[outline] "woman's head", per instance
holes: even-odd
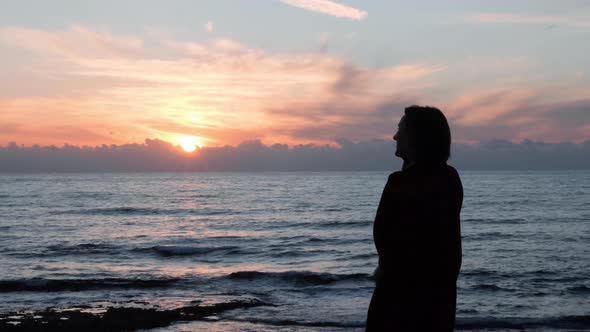
[[[408,162],[433,163],[444,163],[449,159],[450,155],[451,135],[448,123],[444,115],[439,109],[433,107],[412,106],[405,108],[405,113],[399,124],[398,131],[393,138],[397,141],[396,155]]]

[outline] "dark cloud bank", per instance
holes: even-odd
[[[91,147],[79,147],[70,145],[42,147],[38,146],[25,147],[12,143],[0,148],[0,172],[99,172],[152,171],[339,171],[374,170],[384,171],[399,169],[401,161],[393,156],[394,145],[393,141],[374,140],[355,143],[345,140],[339,140],[340,147],[309,145],[290,146],[279,144],[268,146],[258,141],[247,141],[237,146],[211,147],[202,148],[189,156],[177,147],[163,141],[147,139],[144,144],[134,144]],[[474,146],[454,144],[450,163],[459,169],[468,170],[515,170],[590,169],[590,140],[581,144],[567,143],[546,143],[527,140],[517,144],[504,140],[492,140]]]

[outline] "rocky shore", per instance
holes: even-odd
[[[48,308],[42,311],[26,312],[16,312],[0,314],[0,331],[129,331],[169,326],[178,321],[215,320],[214,316],[229,310],[259,306],[270,305],[257,299],[248,300],[239,300],[204,306],[200,305],[191,305],[173,309],[165,310],[154,308],[141,308],[128,306],[104,308],[100,307],[80,306],[73,308]]]

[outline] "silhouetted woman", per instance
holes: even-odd
[[[375,272],[376,285],[368,311],[366,331],[400,331],[404,332],[419,331],[453,331],[455,321],[456,301],[456,282],[460,269],[462,256],[460,226],[460,213],[463,197],[463,189],[457,171],[446,163],[450,155],[451,136],[447,120],[440,110],[430,107],[411,106],[406,109],[394,138],[397,143],[395,155],[403,159],[403,169],[390,175],[383,191],[374,222],[373,235],[380,262]]]

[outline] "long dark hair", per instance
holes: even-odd
[[[433,163],[437,164],[446,162],[450,157],[451,136],[450,129],[446,118],[442,112],[437,108],[428,106],[424,107],[415,105],[405,108],[405,120],[408,131],[409,138],[416,150],[416,161],[422,163]]]

